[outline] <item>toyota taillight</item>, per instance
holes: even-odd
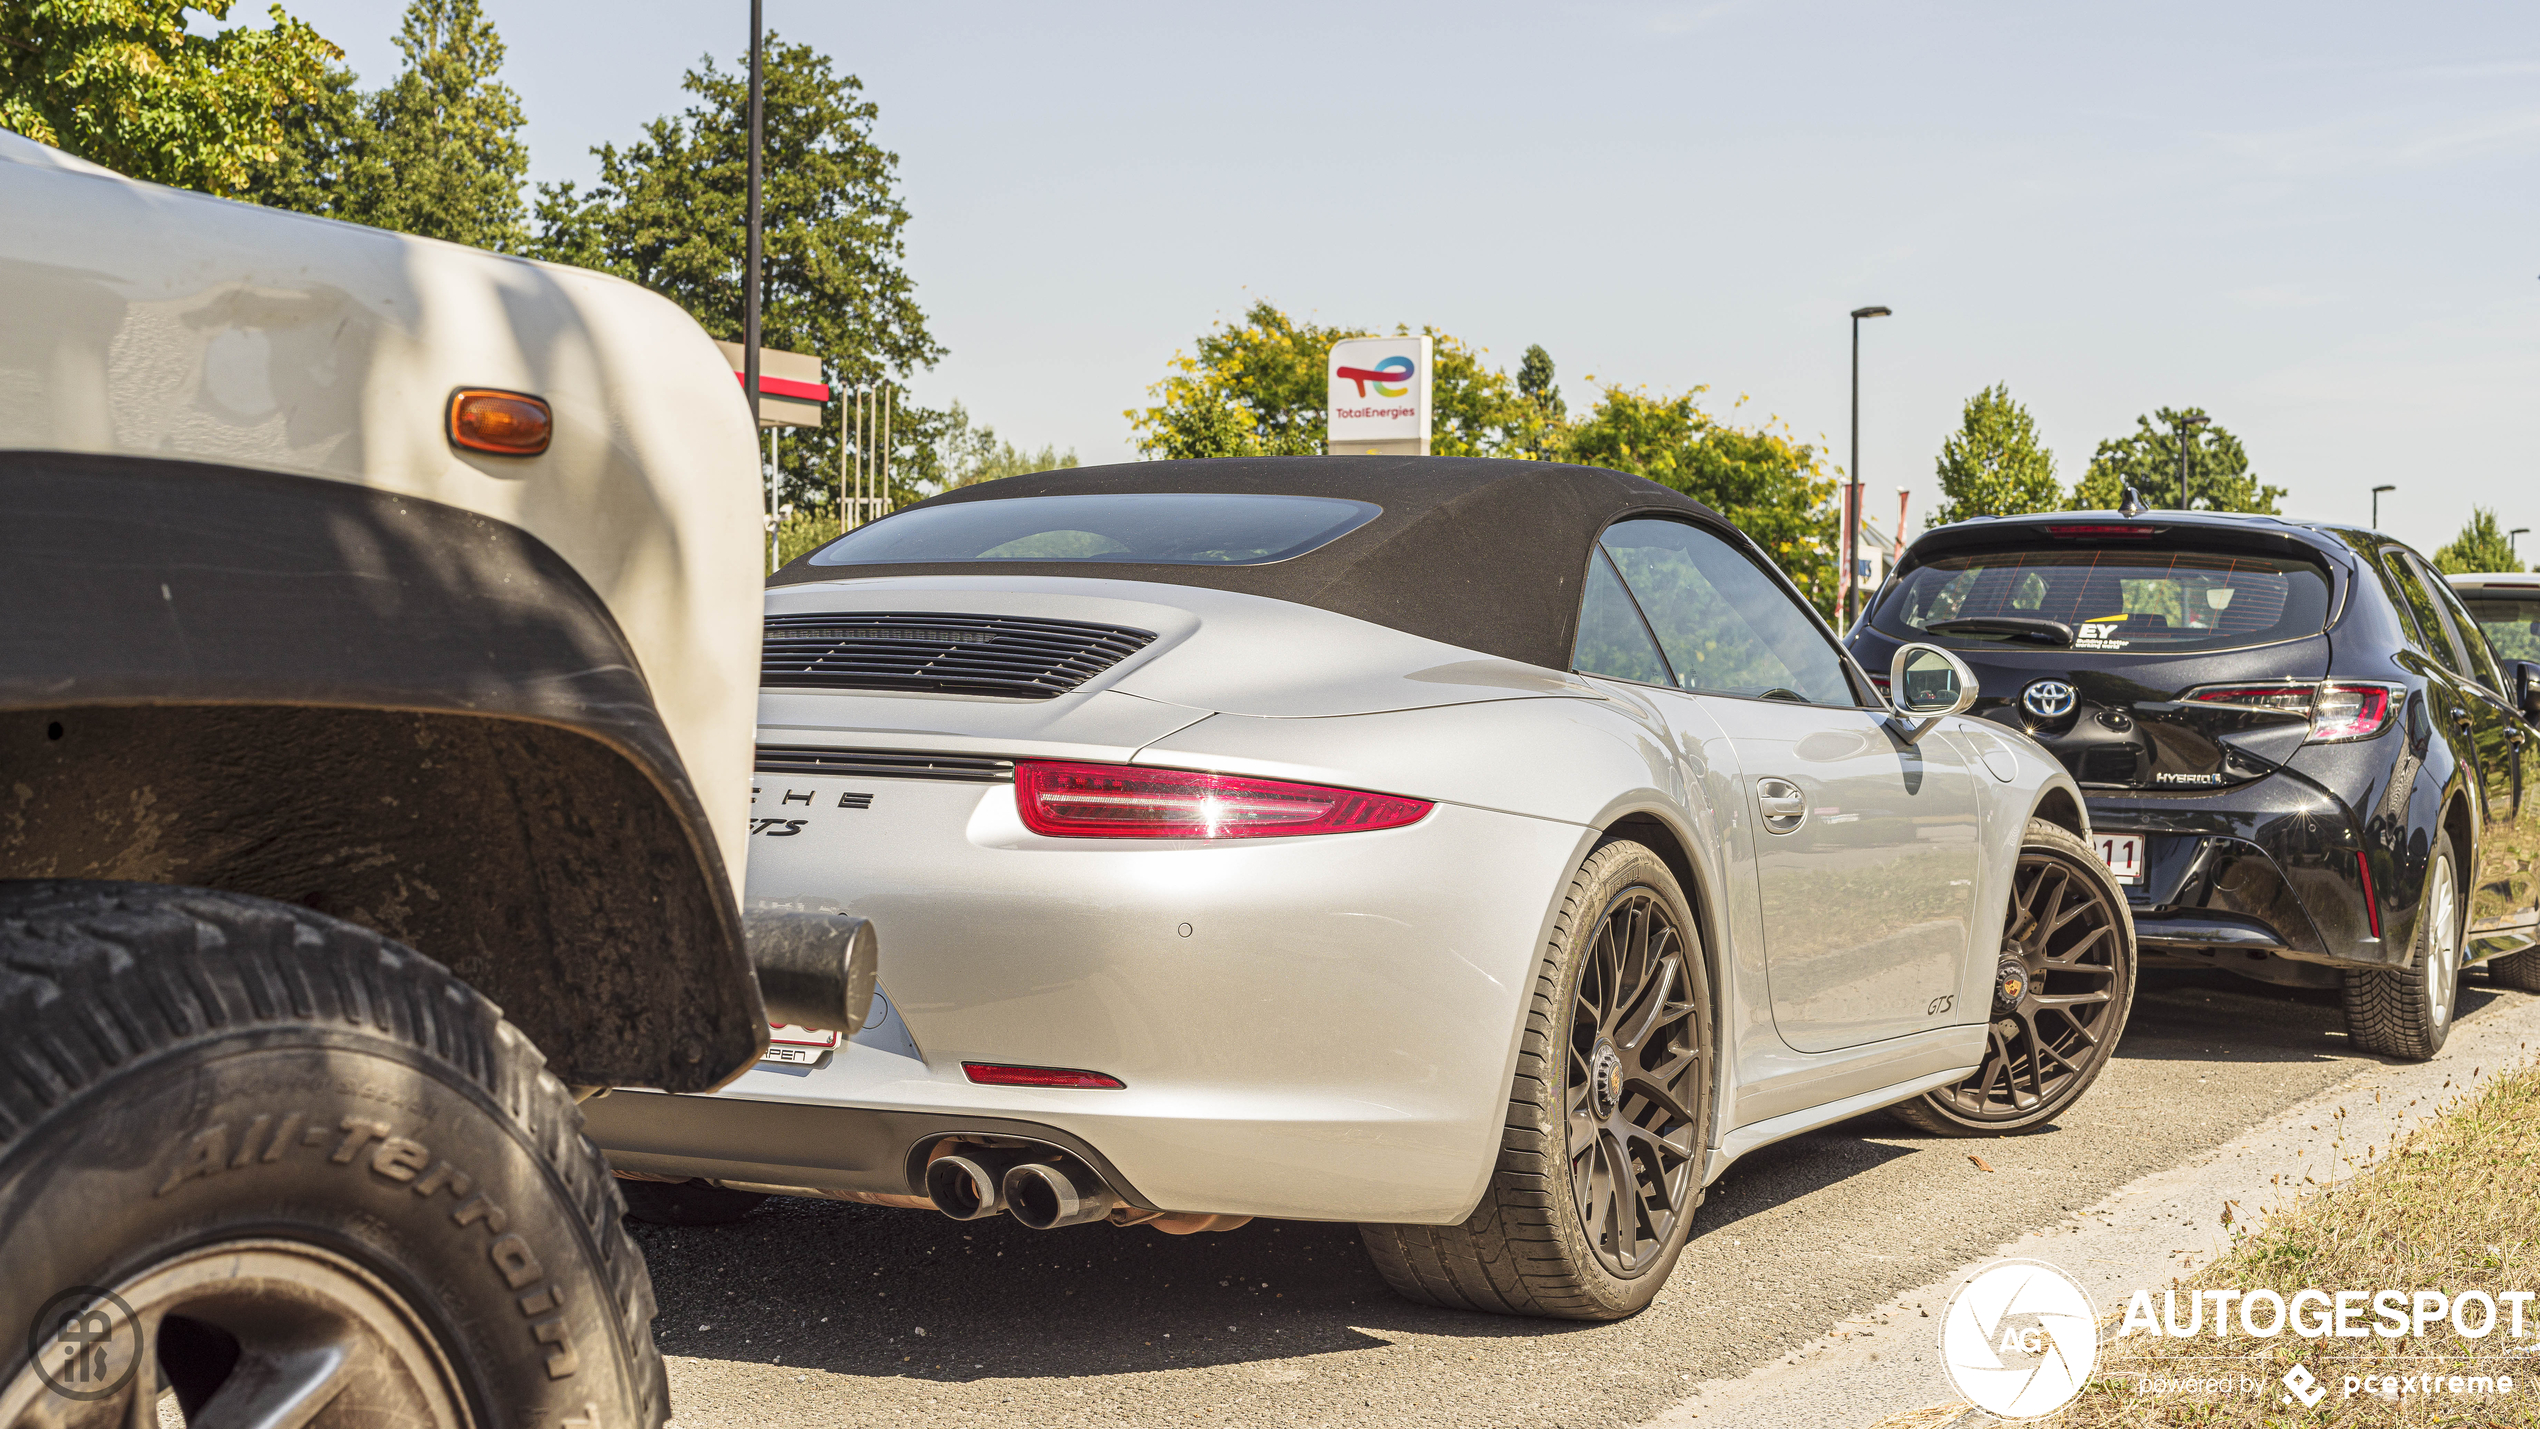
[[[1430,812],[1431,802],[1378,793],[1194,771],[1024,760],[1015,764],[1016,795],[1022,820],[1033,833],[1056,837],[1212,839],[1281,837],[1380,830],[1412,824]]]
[[[2404,697],[2404,688],[2387,685],[2331,682],[2321,686],[2312,710],[2311,742],[2331,742],[2363,739],[2378,733],[2387,724],[2399,700]]]
[[[2404,687],[2377,683],[2330,681],[2252,686],[2212,686],[2189,691],[2180,698],[2187,702],[2307,716],[2310,726],[2306,742],[2344,742],[2368,738],[2381,731],[2404,696]]]

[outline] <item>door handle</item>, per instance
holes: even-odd
[[[1777,777],[1759,778],[1757,785],[1757,797],[1767,831],[1774,834],[1787,834],[1798,829],[1805,820],[1807,812],[1805,792],[1790,780]]]
[[[2469,710],[2464,707],[2455,706],[2450,709],[2449,714],[2456,728],[2466,733],[2473,728],[2473,720]]]

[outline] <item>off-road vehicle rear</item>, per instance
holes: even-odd
[[[702,1092],[751,1064],[768,1035],[737,906],[755,680],[759,525],[750,419],[712,342],[674,305],[614,279],[145,185],[0,133],[0,1425],[152,1424],[163,1376],[192,1422],[651,1426],[667,1412],[647,1277],[575,1101],[619,1083]]]

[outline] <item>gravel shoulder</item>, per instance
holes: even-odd
[[[726,1228],[634,1227],[653,1270],[677,1423],[683,1429],[787,1423],[1025,1425],[1183,1423],[1614,1425],[1698,1412],[1688,1401],[1822,1344],[1824,1337],[2035,1232],[2051,1233],[2145,1175],[2178,1167],[2381,1063],[2347,1047],[2334,994],[2273,988],[2213,973],[2147,974],[2124,1046],[2091,1093],[2061,1125],[2035,1134],[1980,1142],[1926,1137],[1874,1115],[1782,1143],[1743,1159],[1713,1188],[1673,1281],[1649,1311],[1623,1324],[1586,1326],[1435,1311],[1392,1298],[1366,1264],[1352,1226],[1262,1221],[1232,1233],[1178,1237],[1099,1226],[1036,1234],[1009,1221],[959,1224],[928,1213],[781,1199]],[[2463,1027],[2540,1012],[2540,1000],[2473,979],[2463,988]],[[1867,1423],[1886,1410],[1806,1422]]]

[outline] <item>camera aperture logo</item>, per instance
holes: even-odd
[[[2084,1290],[2060,1268],[2040,1261],[2005,1260],[1982,1269],[1958,1290],[1944,1314],[1941,1330],[1942,1359],[1955,1386],[1976,1407],[2005,1419],[2029,1419],[2052,1413],[2074,1398],[2091,1375],[2097,1352],[2096,1315]]]
[[[66,1399],[89,1401],[108,1399],[122,1392],[132,1379],[140,1359],[138,1332],[132,1308],[110,1290],[80,1285],[63,1291],[48,1300],[28,1327],[29,1361],[49,1389]]]

